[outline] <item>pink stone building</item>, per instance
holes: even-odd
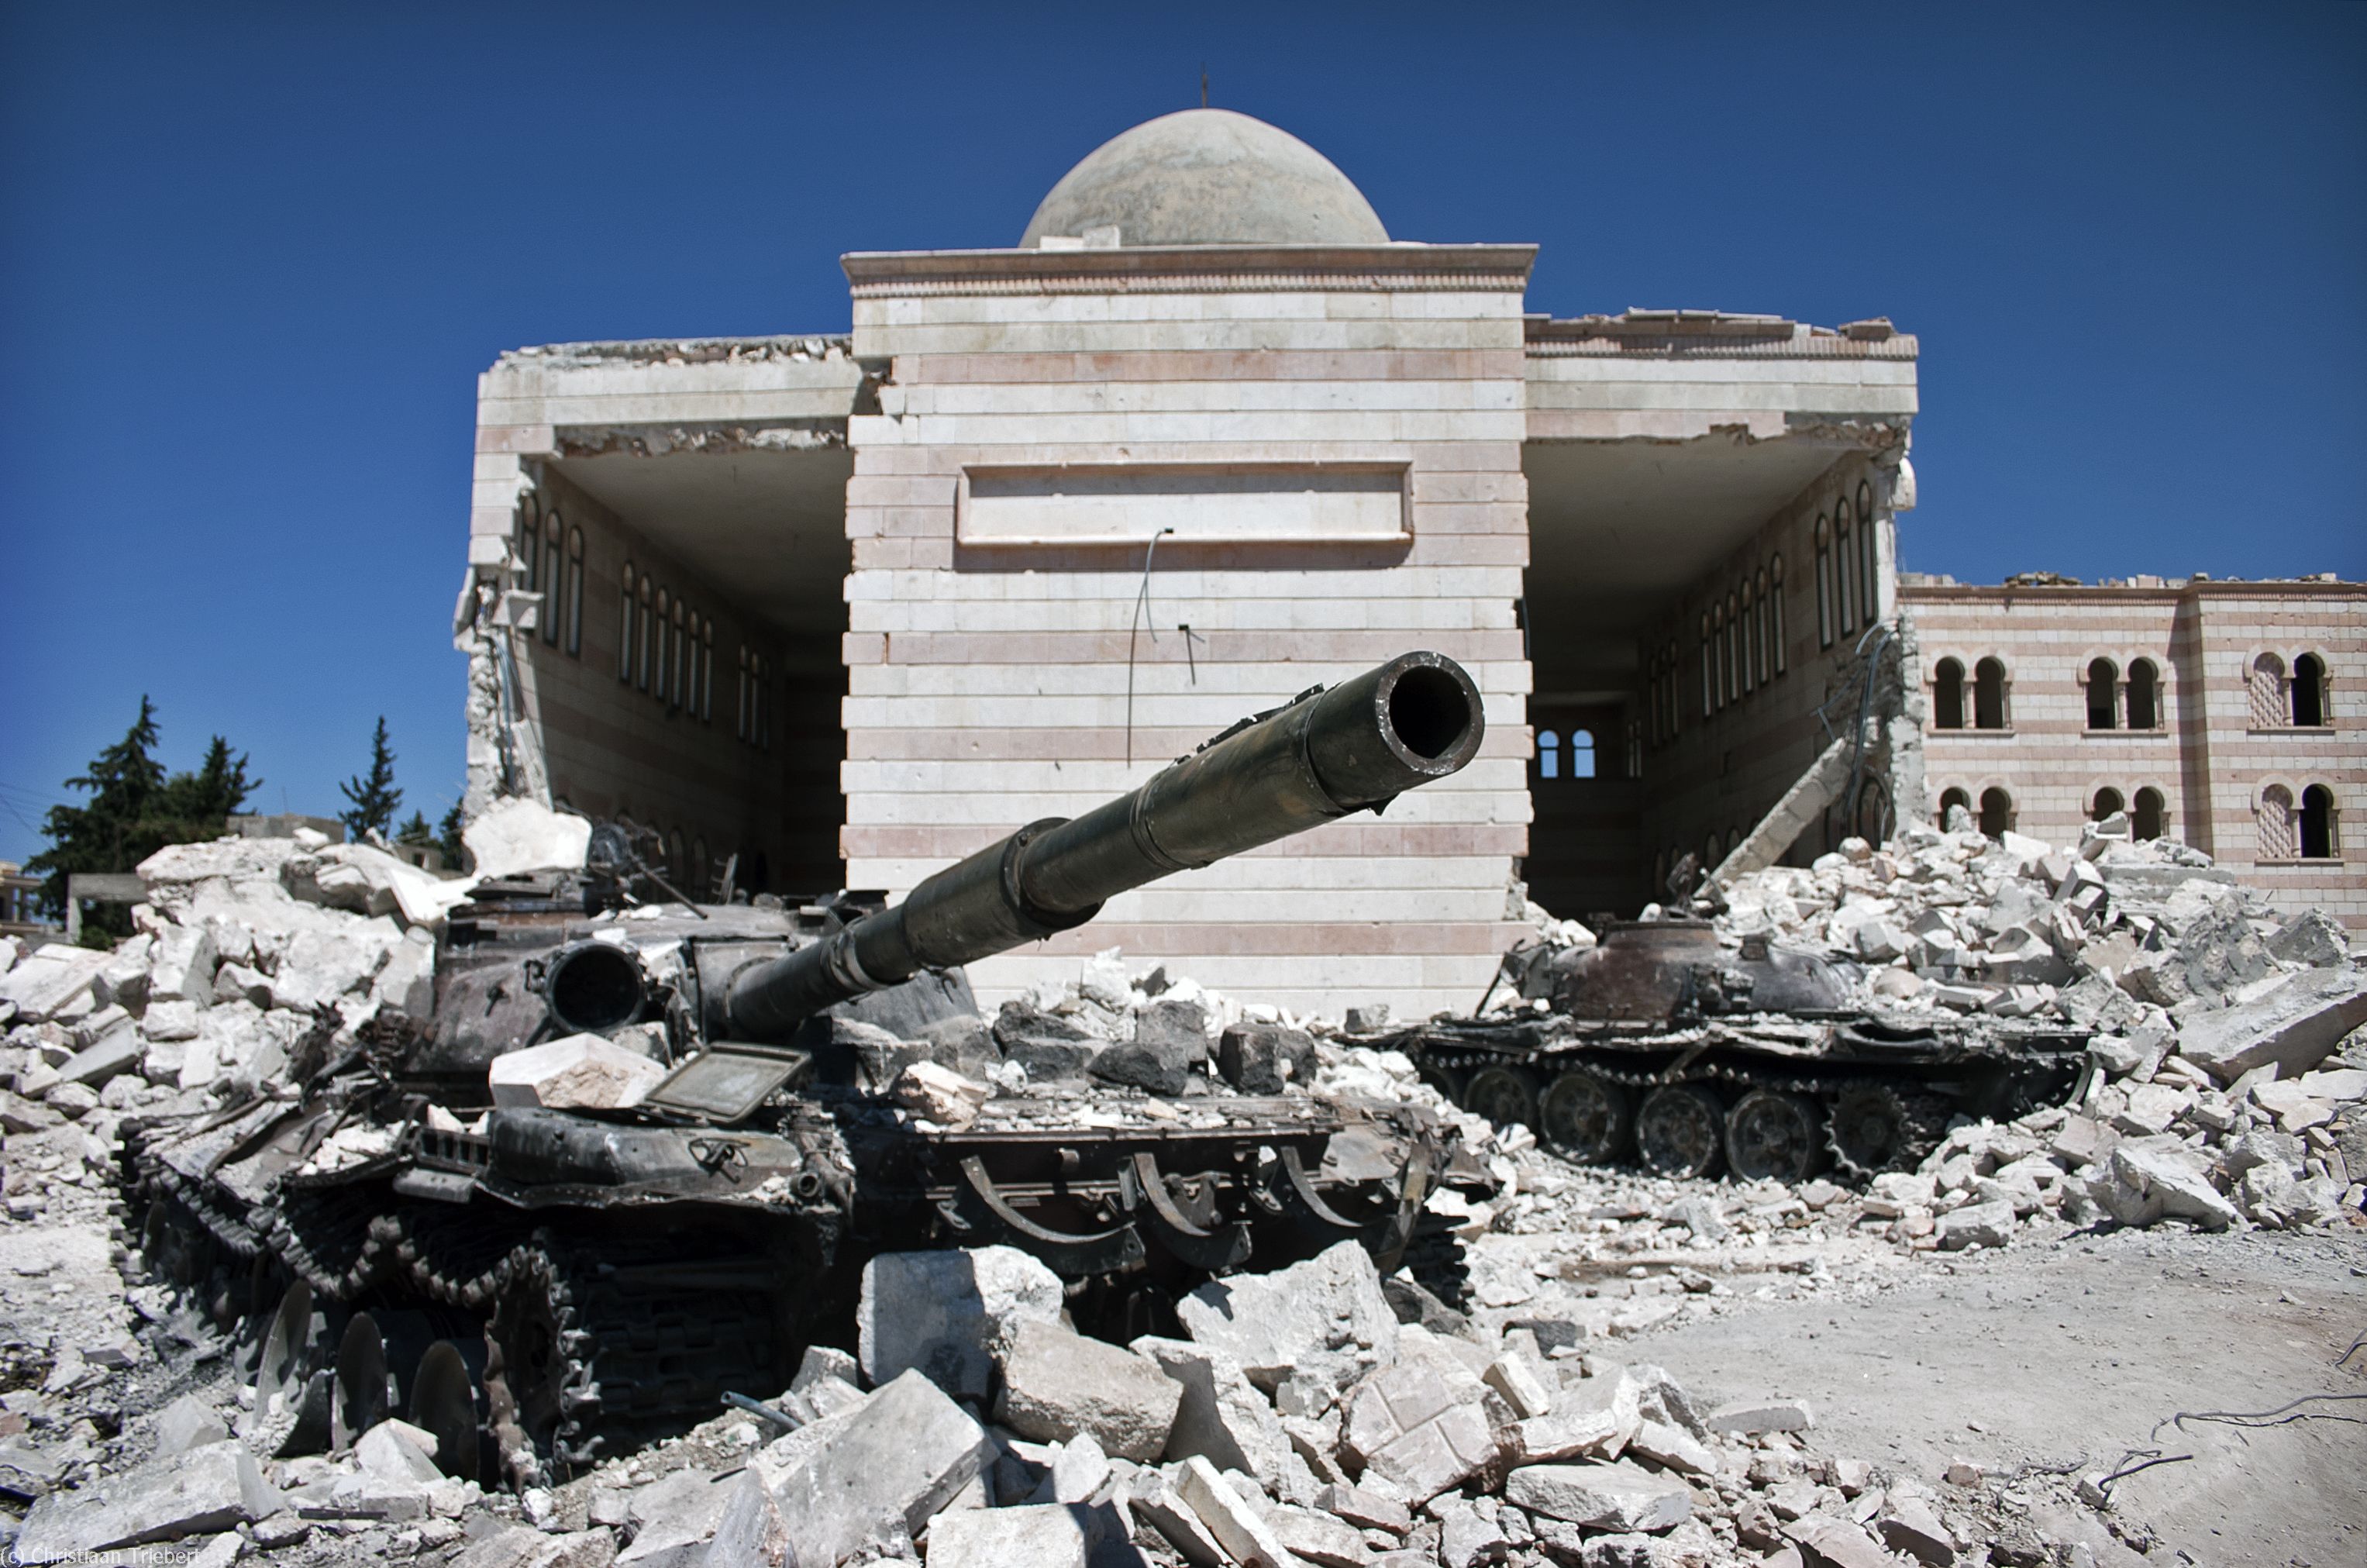
[[[2367,798],[2367,716],[2357,695],[2367,663],[2367,585],[2325,579],[2255,582],[2138,578],[2090,586],[2039,574],[1983,587],[1908,574],[1899,578],[1898,600],[1918,625],[1927,709],[1926,777],[1934,815],[1961,805],[1988,831],[2010,828],[2058,843],[2075,838],[2081,822],[2122,809],[2142,836],[2175,835],[2237,869],[2288,907],[2323,906],[2354,929],[2367,928],[2367,853],[2358,842]]]

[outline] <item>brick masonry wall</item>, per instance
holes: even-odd
[[[1976,801],[1989,787],[2003,787],[2015,801],[2017,830],[2055,842],[2074,842],[2100,788],[2112,787],[2131,801],[2142,787],[2160,790],[2169,808],[2167,829],[2273,892],[2284,907],[2323,906],[2355,929],[2367,929],[2367,717],[2357,694],[2367,669],[2367,589],[2355,583],[2195,583],[2169,588],[1908,586],[1900,597],[1920,625],[1926,688],[1944,658],[1954,656],[1969,673],[1983,655],[2002,659],[2010,677],[2007,731],[1927,730],[1927,761],[1933,804],[1953,785]],[[2268,785],[2282,784],[2296,800],[2312,784],[2328,788],[2337,806],[2335,858],[2314,861],[2264,859],[2255,809]],[[2255,658],[2274,652],[2289,671],[2300,653],[2316,653],[2327,668],[2328,727],[2255,726],[2248,682]],[[2142,656],[2164,674],[2161,724],[2155,732],[2089,731],[2086,680],[2091,660],[2107,657],[2123,672]]]
[[[988,1001],[1073,973],[1093,949],[1118,945],[1132,964],[1166,963],[1228,992],[1300,1008],[1376,999],[1413,1014],[1475,1002],[1517,928],[1504,921],[1507,884],[1526,843],[1527,667],[1512,612],[1527,555],[1521,312],[1525,254],[1514,275],[1475,286],[1404,274],[1423,259],[1381,258],[1380,276],[1262,278],[1252,275],[1094,282],[1000,278],[984,292],[957,276],[876,279],[854,261],[856,358],[891,365],[878,414],[851,422],[850,540],[845,852],[852,881],[904,892],[924,874],[1037,816],[1075,814],[1123,791],[1240,717],[1414,647],[1461,660],[1484,691],[1489,737],[1465,773],[1389,806],[1116,899],[1093,925],[971,970]],[[982,549],[956,543],[957,497],[966,466],[1401,463],[1409,469],[1410,545],[1162,543],[1150,581],[1146,634],[1131,633],[1145,562],[1141,546]],[[1239,256],[1180,263],[1215,274]],[[1126,692],[1132,648],[1131,764]]]

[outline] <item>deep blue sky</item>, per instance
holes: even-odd
[[[383,710],[408,799],[436,815],[459,787],[462,669],[445,632],[461,572],[475,374],[507,347],[568,339],[844,330],[844,250],[1011,244],[1059,175],[1128,124],[1194,103],[1204,61],[1216,103],[1280,123],[1339,163],[1400,238],[1539,242],[1530,308],[1563,314],[1665,305],[1776,312],[1824,324],[1884,313],[1921,337],[1920,509],[1904,520],[1906,564],[1985,581],[2016,570],[2367,575],[2367,7],[2350,5],[1955,6],[1195,6],[1172,21],[1139,7],[725,6],[682,3],[629,8],[9,6],[0,12],[0,858],[29,854],[40,811],[153,693],[175,767],[218,730],[254,756],[265,807],[330,812]]]

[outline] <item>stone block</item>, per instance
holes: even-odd
[[[1170,1473],[1176,1494],[1192,1508],[1207,1532],[1241,1568],[1294,1568],[1289,1551],[1274,1531],[1206,1460],[1195,1456],[1183,1462]]]
[[[1246,1095],[1278,1095],[1288,1083],[1307,1084],[1312,1080],[1316,1068],[1315,1041],[1307,1032],[1276,1024],[1244,1022],[1227,1027],[1220,1039],[1217,1058],[1217,1070],[1227,1083]]]
[[[1031,1082],[1054,1081],[1080,1077],[1101,1049],[1102,1042],[1073,1023],[1017,1001],[1003,1004],[992,1027],[993,1038],[1005,1061],[1015,1062],[1025,1068]]]
[[[1664,1469],[1686,1474],[1705,1475],[1716,1472],[1718,1463],[1717,1452],[1681,1426],[1656,1420],[1645,1420],[1627,1446],[1627,1451],[1656,1463]]]
[[[1819,1514],[1805,1517],[1784,1527],[1784,1533],[1806,1552],[1806,1560],[1823,1568],[1896,1568],[1896,1559],[1863,1529],[1848,1521]]]
[[[801,1392],[819,1381],[830,1379],[858,1385],[862,1375],[856,1357],[834,1346],[812,1344],[803,1353],[798,1369],[791,1382],[791,1390]]]
[[[1525,1420],[1549,1414],[1553,1397],[1547,1385],[1523,1357],[1507,1355],[1489,1365],[1483,1376],[1484,1381],[1504,1398],[1516,1417]]]
[[[2003,1199],[1969,1203],[1938,1217],[1937,1233],[1942,1249],[1953,1251],[1977,1246],[1995,1248],[2004,1246],[2011,1238],[2015,1216],[2015,1204]]]
[[[434,1461],[435,1438],[401,1422],[387,1421],[368,1428],[356,1443],[355,1453],[365,1477],[380,1485],[408,1486],[423,1490],[445,1479]],[[414,1432],[426,1440],[424,1444],[411,1437]]]
[[[77,1004],[94,1006],[90,993],[95,979],[110,957],[107,952],[49,942],[0,976],[0,1003],[14,1003],[19,1022],[38,1022],[72,1011]]]
[[[1249,1381],[1233,1358],[1212,1346],[1146,1335],[1134,1341],[1130,1348],[1147,1357],[1181,1388],[1181,1398],[1161,1459],[1174,1462],[1196,1455],[1206,1458],[1221,1471],[1233,1470],[1251,1474],[1271,1487],[1283,1476],[1289,1440],[1274,1408]]]
[[[1955,1560],[1957,1544],[1952,1533],[1929,1507],[1910,1498],[1892,1501],[1876,1525],[1884,1543],[1893,1551],[1906,1553],[1929,1568],[1951,1568]]]
[[[2188,1159],[2163,1150],[2123,1144],[2112,1152],[2110,1172],[2119,1185],[2158,1205],[2161,1215],[2191,1219],[2208,1231],[2225,1229],[2241,1219],[2237,1208],[2213,1186],[2204,1173]]]
[[[136,1070],[145,1055],[146,1042],[141,1039],[138,1028],[127,1017],[57,1068],[62,1082],[99,1088],[120,1074]]]
[[[2341,925],[2323,911],[2311,908],[2285,923],[2267,941],[2268,951],[2279,960],[2317,968],[2339,968],[2350,963],[2350,940]]]
[[[1692,1493],[1687,1484],[1623,1460],[1606,1465],[1541,1464],[1514,1469],[1506,1479],[1504,1498],[1522,1508],[1587,1528],[1617,1532],[1656,1532],[1672,1528],[1692,1517]]]
[[[704,1471],[682,1469],[633,1492],[626,1509],[637,1533],[617,1559],[620,1568],[702,1568],[707,1557],[707,1544],[715,1533],[730,1497],[730,1488]]]
[[[1373,1529],[1403,1538],[1412,1528],[1412,1514],[1403,1504],[1348,1483],[1331,1483],[1320,1489],[1314,1501],[1314,1506],[1332,1514],[1360,1529]]]
[[[97,1484],[71,1492],[48,1494],[35,1502],[14,1545],[17,1562],[41,1562],[227,1530],[281,1510],[286,1500],[265,1481],[254,1455],[240,1442],[225,1439],[152,1460]]]
[[[1457,1398],[1463,1392],[1433,1367],[1408,1365],[1377,1370],[1346,1396],[1342,1447],[1368,1474],[1379,1477],[1417,1504],[1475,1475],[1496,1460],[1497,1447],[1489,1418],[1477,1398]]]
[[[1088,1063],[1088,1072],[1093,1078],[1170,1096],[1182,1095],[1192,1081],[1192,1068],[1208,1058],[1204,1010],[1197,1002],[1178,999],[1153,1003],[1138,1016],[1134,1039],[1102,1049]]]
[[[1230,1568],[1229,1555],[1200,1518],[1196,1511],[1179,1495],[1163,1472],[1146,1470],[1135,1477],[1127,1494],[1130,1511],[1192,1568]]]
[[[188,1001],[160,1000],[150,1003],[141,1021],[141,1033],[145,1040],[157,1043],[182,1042],[197,1039],[200,1033],[198,1005]]]
[[[992,1451],[992,1441],[982,1427],[918,1370],[909,1370],[881,1387],[859,1412],[846,1417],[833,1438],[782,1474],[773,1491],[782,1517],[788,1520],[799,1568],[834,1568],[870,1540],[885,1519],[916,1533],[953,1495],[978,1476]]]
[[[1023,1437],[1044,1442],[1064,1442],[1082,1433],[1091,1435],[1108,1455],[1138,1461],[1156,1460],[1166,1447],[1184,1389],[1148,1357],[1078,1335],[1056,1323],[1024,1321],[1017,1324],[1002,1357],[1002,1390],[996,1409],[999,1422]]]
[[[1746,1436],[1770,1432],[1795,1432],[1810,1430],[1814,1425],[1813,1411],[1805,1400],[1748,1402],[1723,1407],[1704,1418],[1710,1431],[1730,1435]]]
[[[933,1061],[914,1061],[896,1074],[889,1094],[900,1107],[937,1125],[956,1129],[967,1127],[975,1118],[978,1110],[991,1095],[991,1089]]]
[[[512,796],[498,801],[464,827],[462,836],[478,878],[500,878],[539,869],[580,870],[584,866],[591,835],[591,824],[587,818],[556,812],[525,796]]]
[[[1021,1322],[1057,1324],[1065,1299],[1059,1278],[1041,1262],[1014,1248],[997,1246],[983,1249],[881,1254],[864,1267],[857,1312],[859,1359],[864,1379],[877,1387],[915,1368],[953,1395],[983,1401],[991,1390],[996,1355]]]
[[[1264,1517],[1278,1540],[1297,1558],[1327,1568],[1365,1568],[1369,1557],[1361,1532],[1330,1513],[1284,1504],[1275,1506]]]
[[[1116,1540],[1120,1530],[1111,1511],[1078,1504],[1026,1506],[991,1509],[951,1510],[937,1516],[929,1529],[927,1561],[931,1568],[1085,1568],[1104,1541]]]
[[[2261,997],[2183,1021],[2180,1035],[2180,1053],[2225,1083],[2254,1069],[2273,1062],[2282,1076],[2296,1076],[2316,1067],[2344,1037],[2367,1020],[2367,971],[2342,969],[2309,971],[2292,975]]]
[[[1176,1313],[1192,1340],[1227,1351],[1257,1386],[1270,1390],[1293,1370],[1327,1356],[1366,1357],[1380,1364],[1394,1359],[1399,1324],[1384,1293],[1371,1257],[1359,1244],[1342,1242],[1315,1257],[1267,1275],[1239,1276],[1205,1284],[1179,1301]]]
[[[190,1393],[178,1396],[159,1414],[156,1429],[154,1458],[164,1459],[224,1440],[231,1436],[227,1426],[210,1405]]]
[[[700,1568],[798,1568],[791,1528],[772,1493],[753,1471],[743,1471],[723,1486],[722,1506],[700,1561]]]
[[[579,1034],[493,1057],[488,1070],[488,1082],[493,1105],[572,1109],[623,1109],[638,1105],[665,1074],[665,1067],[650,1058],[593,1034]]]

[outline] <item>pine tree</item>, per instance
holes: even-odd
[[[383,836],[391,828],[402,794],[393,784],[394,756],[390,745],[386,721],[381,714],[376,723],[368,771],[341,784],[339,788],[353,808],[338,814],[352,839],[359,841],[372,829]]]
[[[444,863],[447,869],[458,870],[464,869],[466,849],[462,835],[465,824],[461,806],[456,801],[441,819],[436,842],[442,853]]]
[[[85,805],[51,807],[42,826],[51,846],[28,863],[28,869],[46,873],[42,900],[53,915],[63,915],[67,877],[72,873],[128,872],[166,845],[209,839],[222,833],[227,815],[238,810],[261,779],[248,778],[246,755],[233,756],[225,738],[215,736],[198,772],[168,775],[152,755],[160,736],[152,701],[143,694],[139,717],[121,740],[102,751],[84,775],[66,780],[69,787],[91,793]],[[103,904],[92,910],[85,922],[85,941],[100,946],[130,932],[128,910]]]
[[[423,812],[415,810],[393,835],[395,842],[405,846],[434,846],[437,841]]]

